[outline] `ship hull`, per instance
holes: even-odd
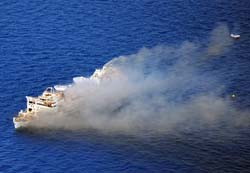
[[[15,116],[13,119],[14,126],[16,130],[21,129],[27,128],[27,127],[29,123],[28,121],[16,121]]]

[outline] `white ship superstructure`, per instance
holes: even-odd
[[[67,88],[60,86],[56,86],[54,87],[49,87],[45,90],[41,96],[35,97],[26,96],[27,102],[27,107],[25,111],[20,111],[17,116],[13,118],[13,124],[14,122],[15,129],[24,128],[28,126],[31,122],[33,120],[36,118],[37,118],[37,113],[41,111],[57,111],[58,107],[58,103],[62,100],[63,100],[63,91]]]

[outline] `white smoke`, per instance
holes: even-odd
[[[115,58],[109,62],[101,69],[96,71],[91,77],[87,78],[82,77],[74,78],[74,83],[65,92],[65,101],[60,105],[58,113],[41,112],[38,120],[33,123],[33,126],[51,128],[62,128],[71,130],[88,128],[97,129],[103,131],[114,131],[133,132],[137,130],[170,130],[180,124],[194,122],[194,120],[201,120],[207,122],[212,122],[227,114],[237,113],[231,106],[229,100],[219,96],[223,87],[216,79],[207,72],[203,72],[201,61],[206,56],[221,55],[232,43],[226,43],[229,34],[225,26],[220,26],[213,31],[206,51],[198,45],[189,42],[185,42],[179,46],[169,46],[163,45],[150,48],[143,48],[135,54],[127,56],[122,56]],[[223,44],[219,43],[223,40]]]

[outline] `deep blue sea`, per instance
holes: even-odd
[[[220,80],[229,79],[224,81],[226,94],[237,93],[236,105],[243,109],[250,109],[250,0],[211,0],[207,1],[199,0],[118,0],[89,0],[81,1],[73,0],[69,1],[63,0],[39,0],[35,1],[27,0],[18,1],[10,0],[1,0],[0,5],[0,117],[0,172],[142,172],[235,172],[250,172],[250,123],[232,129],[229,125],[215,124],[208,128],[197,128],[186,132],[185,128],[176,129],[176,133],[160,134],[149,133],[139,136],[119,133],[104,134],[94,130],[87,130],[82,132],[57,130],[16,132],[13,127],[12,118],[20,109],[24,109],[26,105],[25,95],[37,96],[48,86],[71,83],[74,76],[90,76],[96,68],[100,68],[107,62],[116,56],[133,54],[143,47],[150,48],[159,45],[178,45],[186,41],[203,43],[208,37],[212,30],[220,23],[228,25],[230,31],[241,34],[241,38],[234,43],[226,56],[214,64],[214,68],[222,69],[220,75]]]

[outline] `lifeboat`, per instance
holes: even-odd
[[[240,35],[238,34],[232,34],[234,33],[230,34],[230,37],[235,39],[239,39],[240,37]]]

